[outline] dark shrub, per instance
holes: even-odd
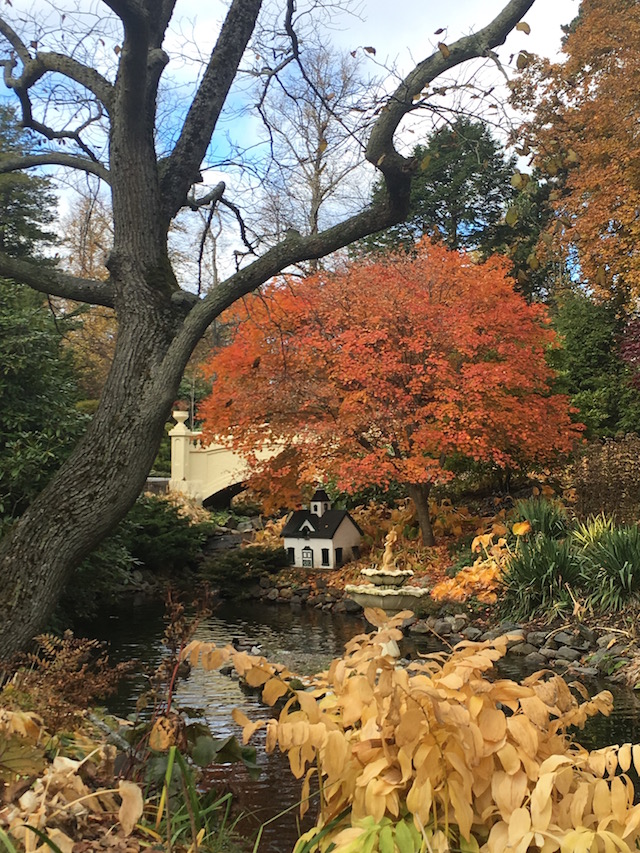
[[[259,582],[261,577],[276,574],[288,565],[287,553],[283,548],[274,548],[266,546],[256,546],[218,553],[207,558],[201,566],[201,573],[208,582],[223,595],[237,597],[242,597],[249,587]]]
[[[626,526],[611,530],[605,530],[599,538],[585,550],[585,558],[592,581],[589,585],[589,601],[595,609],[607,611],[622,609],[640,594],[640,530],[635,526]]]
[[[159,498],[147,495],[140,497],[125,519],[127,523],[123,535],[124,543],[134,558],[138,560],[144,568],[154,571],[166,571],[171,572],[185,568],[193,568],[208,534],[213,531],[213,525],[203,524],[191,524],[188,519],[182,516],[174,505]]]
[[[636,521],[640,515],[640,437],[633,433],[620,438],[592,442],[582,452],[572,468],[572,479],[577,494],[576,513],[582,518],[602,512],[615,516],[618,523],[630,523]]]
[[[502,606],[505,614],[514,619],[529,619],[537,615],[553,616],[573,608],[571,593],[577,594],[583,584],[583,555],[573,547],[570,540],[561,541],[538,534],[530,541],[521,541],[516,552],[509,561],[503,579],[504,588]]]
[[[541,534],[546,537],[560,540],[566,536],[570,528],[570,521],[563,506],[557,502],[543,497],[534,497],[529,499],[517,501],[514,510],[514,520],[523,521],[528,521],[531,525],[534,534]]]

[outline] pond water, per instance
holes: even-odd
[[[236,638],[245,646],[258,645],[267,659],[285,664],[293,672],[310,673],[324,669],[332,658],[340,655],[346,642],[355,635],[369,629],[362,617],[336,615],[314,610],[297,610],[254,602],[224,603],[198,627],[196,638],[223,645]],[[267,821],[258,850],[262,853],[284,853],[291,849],[301,830],[297,823],[297,803],[299,796],[299,782],[292,777],[285,757],[278,754],[265,756],[259,731],[251,742],[257,749],[262,772],[260,780],[252,781],[241,766],[230,766],[209,775],[208,780],[212,785],[232,789],[237,807],[244,813],[242,832],[251,833]],[[216,738],[241,733],[230,716],[233,708],[238,707],[252,719],[271,717],[271,710],[260,703],[258,694],[243,690],[236,680],[220,673],[194,669],[187,680],[177,682],[176,702],[193,718],[205,721]],[[137,659],[149,665],[150,672],[163,655],[164,607],[160,604],[147,602],[123,607],[85,627],[84,633],[109,641],[112,661]],[[587,685],[592,692],[606,688],[614,692],[615,708],[609,719],[598,715],[576,736],[585,747],[594,748],[613,743],[640,742],[640,700],[632,691],[602,682]],[[130,680],[108,704],[112,712],[124,716],[133,711],[137,695],[146,688],[146,676],[141,674]],[[527,674],[520,661],[513,658],[500,666],[502,676],[519,679]],[[408,641],[402,653],[434,651],[434,645],[420,638]],[[276,817],[288,807],[288,813]]]

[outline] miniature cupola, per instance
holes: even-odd
[[[317,489],[311,499],[310,506],[310,512],[320,517],[327,511],[331,509],[331,502],[326,492],[322,489]]]

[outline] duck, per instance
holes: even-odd
[[[249,640],[242,639],[238,637],[233,637],[231,643],[234,649],[238,651],[246,652],[252,655],[257,656],[262,654],[262,645],[256,644]]]

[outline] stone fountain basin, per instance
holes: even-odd
[[[345,585],[345,592],[355,601],[364,608],[369,607],[378,607],[389,613],[397,612],[408,609],[412,610],[421,599],[429,596],[429,590],[425,588],[407,586],[392,588],[386,588],[372,584],[366,584],[354,585]]]
[[[365,578],[368,583],[377,586],[391,587],[393,588],[402,586],[408,578],[413,576],[413,571],[409,569],[403,570],[382,569],[378,568],[365,568],[359,573]]]

